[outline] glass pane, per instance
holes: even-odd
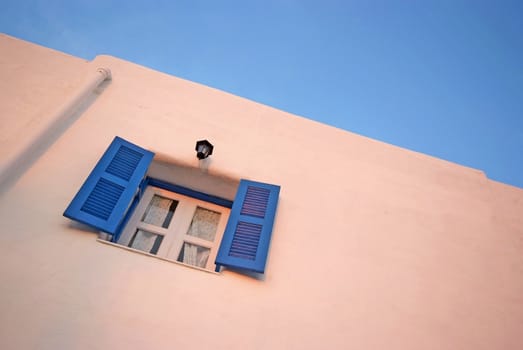
[[[180,262],[200,267],[205,268],[210,253],[210,249],[189,243],[185,242],[181,250],[178,260]]]
[[[160,195],[154,195],[145,212],[142,219],[142,222],[165,228],[167,228],[170,223],[178,203],[178,201],[159,196]]]
[[[143,251],[153,254],[156,254],[163,239],[163,236],[142,230],[138,229],[134,235],[129,243],[129,247]]]
[[[210,241],[214,241],[218,224],[220,219],[221,214],[210,210],[199,207],[197,207],[187,234],[201,238]]]

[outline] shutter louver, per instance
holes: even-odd
[[[101,177],[87,198],[80,210],[105,220],[109,218],[112,210],[115,206],[125,188],[125,187],[119,185],[111,182]]]
[[[250,186],[248,185],[246,194],[245,199],[242,206],[241,213],[243,215],[249,215],[264,218],[267,207],[270,192],[269,189]]]
[[[114,235],[117,231],[122,220],[141,182],[145,175],[154,155],[153,153],[137,146],[119,137],[115,138],[99,161],[65,211],[64,216],[94,227],[100,230]]]
[[[121,146],[107,168],[106,172],[121,178],[126,181],[129,181],[136,168],[140,161],[143,155],[139,152],[133,150],[125,146]]]
[[[245,180],[241,180],[237,193],[215,262],[217,271],[223,266],[237,268],[260,273],[264,272],[272,230],[278,199],[280,187],[278,186]]]
[[[254,260],[256,256],[262,229],[262,225],[249,223],[240,221],[236,228],[234,237],[232,241],[231,247],[228,255],[231,256]]]

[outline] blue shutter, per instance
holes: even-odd
[[[63,215],[69,218],[94,227],[100,230],[114,235],[119,228],[120,223],[124,217],[135,194],[152,160],[154,153],[141,148],[119,137],[114,139],[67,208]]]
[[[264,272],[278,199],[280,188],[279,186],[245,180],[241,180],[237,193],[215,262],[217,271],[223,266],[237,268],[262,273]]]

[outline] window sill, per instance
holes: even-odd
[[[215,275],[221,275],[220,273],[195,266],[187,264],[170,259],[162,257],[152,254],[139,250],[128,247],[99,238],[96,240],[101,243],[122,249],[130,251],[136,253],[154,258],[172,263],[193,269],[201,271]]]

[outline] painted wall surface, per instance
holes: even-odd
[[[0,68],[2,75],[0,81],[1,102],[0,147],[0,162],[2,162],[28,139],[34,137],[35,133],[42,130],[54,108],[60,104],[80,83],[87,71],[88,64],[84,60],[45,48],[33,45],[27,45],[27,43],[5,35],[0,34]]]
[[[5,36],[0,36],[1,152],[8,153],[20,137],[30,134],[38,120],[76,88],[85,75],[101,67],[111,68],[113,79],[96,91],[75,121],[65,129],[0,198],[0,349],[187,349],[457,349],[523,349],[523,190],[489,180],[482,172],[353,134],[108,56],[99,56],[88,62]],[[216,146],[207,173],[236,181],[245,178],[281,185],[281,193],[265,276],[259,279],[226,270],[219,274],[204,272],[99,243],[96,232],[62,217],[62,213],[115,134],[187,167],[199,168],[193,147],[197,139],[208,138]]]

